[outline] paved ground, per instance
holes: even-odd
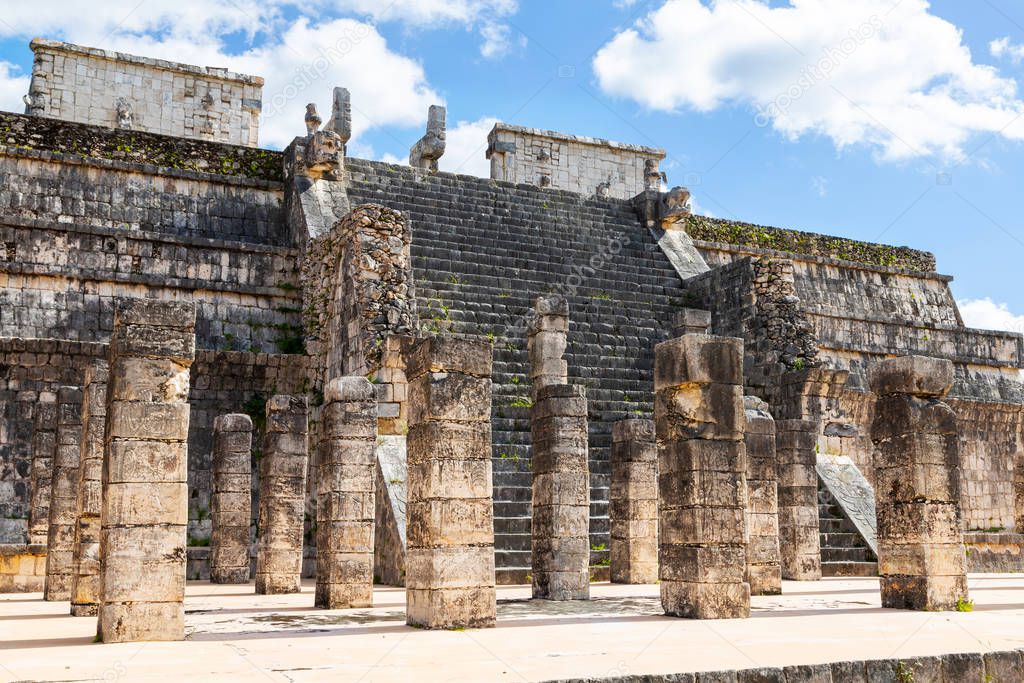
[[[312,609],[312,583],[305,584],[301,595],[254,596],[252,586],[217,586],[200,582],[188,584],[186,643],[94,644],[95,619],[67,617],[68,603],[45,603],[39,594],[0,595],[0,680],[56,680],[165,681],[187,677],[191,680],[300,681],[542,681],[556,678],[695,671],[1010,649],[1024,647],[1024,575],[974,575],[970,582],[975,607],[972,613],[917,613],[880,609],[877,579],[830,579],[813,583],[784,583],[784,596],[754,598],[752,619],[729,621],[693,621],[660,616],[657,586],[594,585],[591,602],[549,603],[530,601],[528,587],[499,587],[498,628],[488,630],[433,632],[404,626],[404,590],[381,587],[375,591],[375,608],[328,612]]]

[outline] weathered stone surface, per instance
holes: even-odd
[[[543,379],[534,386],[537,399],[531,411],[533,441],[532,522],[532,589],[534,598],[553,600],[589,600],[589,547],[589,477],[587,435],[587,403],[584,387],[560,384],[545,384]]]
[[[133,333],[136,328],[161,329],[160,339],[152,338],[153,344],[112,345],[109,360],[108,406],[105,431],[106,475],[103,482],[103,504],[100,546],[101,588],[98,634],[104,642],[147,640],[180,640],[184,638],[184,583],[186,566],[187,484],[186,470],[189,417],[187,401],[191,358],[177,349],[194,347],[195,306],[133,299],[120,302],[115,311],[115,337],[143,339]],[[124,374],[136,371],[139,357],[172,361],[176,371],[161,376],[167,387],[174,387],[155,400],[140,401],[138,395],[114,389],[124,385]]]
[[[34,407],[34,429],[32,443],[31,480],[30,478],[31,494],[28,535],[30,544],[46,545],[48,540],[50,498],[51,494],[53,461],[57,447],[57,410],[56,393],[46,396],[48,401],[39,401]]]
[[[57,404],[57,439],[51,476],[46,572],[44,599],[50,601],[66,601],[71,599],[73,578],[75,574],[74,564],[75,535],[78,524],[78,493],[81,470],[81,444],[82,432],[81,419],[82,391],[75,387],[63,387],[58,391]]]
[[[259,526],[260,535],[257,541],[256,586],[257,595],[299,592],[302,560],[304,512],[308,458],[308,408],[305,396],[275,395],[266,402],[266,431],[260,468]]]
[[[566,299],[560,296],[542,296],[537,298],[529,323],[527,335],[527,351],[530,365],[529,372],[533,401],[537,403],[537,393],[541,388],[551,385],[567,385],[568,367],[563,357],[566,350],[569,324],[569,308]]]
[[[250,539],[252,480],[251,464],[252,452],[251,444],[253,427],[251,416],[243,414],[229,414],[216,417],[213,426],[213,471],[214,487],[210,510],[212,525],[210,545],[210,581],[214,583],[237,584],[248,583],[250,575],[250,561],[249,557]]]
[[[747,579],[752,595],[772,595],[781,593],[781,561],[779,542],[776,447],[775,422],[763,401],[749,396],[744,398],[745,414],[746,485]]]
[[[446,107],[432,104],[429,108],[426,135],[414,144],[410,151],[409,162],[410,166],[427,172],[437,172],[439,159],[443,156],[446,146]]]
[[[487,157],[491,163],[491,178],[512,183],[529,184],[544,188],[554,188],[602,198],[630,199],[645,190],[659,188],[664,179],[658,167],[665,154],[664,150],[499,123],[488,135]]]
[[[904,356],[898,358],[890,359],[873,366],[870,372],[869,380],[872,391],[879,396],[894,394],[908,394],[921,397],[941,398],[947,394],[953,385],[954,377],[954,366],[950,360],[920,356]]]
[[[674,331],[677,337],[681,337],[688,334],[710,334],[712,321],[711,311],[690,308],[686,308],[677,314],[674,320]]]
[[[408,624],[429,628],[489,627],[495,625],[496,611],[493,544],[494,540],[492,491],[489,444],[491,344],[485,340],[427,337],[413,347],[409,364],[410,406],[406,574]],[[453,407],[466,402],[477,403],[472,411]],[[486,462],[484,467],[475,466],[475,461]]]
[[[959,446],[955,416],[951,409],[937,399],[948,391],[953,376],[950,362],[911,356],[878,363],[872,374],[872,387],[878,395],[871,434],[875,449],[875,489],[878,536],[879,571],[883,606],[904,609],[929,610],[953,610],[968,599],[965,557],[960,506]]]
[[[325,405],[321,415],[321,439],[318,446],[318,502],[316,516],[317,577],[315,606],[327,609],[337,609],[372,606],[374,555],[374,516],[375,504],[374,481],[376,460],[374,452],[377,438],[377,404],[373,385],[364,377],[345,377],[332,380],[325,389]],[[339,496],[357,504],[341,508],[330,503]]]
[[[37,593],[42,591],[44,586],[46,566],[46,549],[45,545],[11,544],[0,544],[0,593]]]
[[[260,77],[230,73],[224,69],[204,68],[49,40],[35,39],[31,45],[36,57],[32,73],[29,114],[131,130],[209,140],[253,147],[257,145],[263,81]],[[136,86],[144,80],[147,85],[144,89]],[[88,97],[90,90],[97,95]],[[184,87],[187,78],[190,86]]]
[[[667,615],[691,618],[742,618],[750,615],[750,586],[745,580],[747,561],[745,518],[746,497],[744,432],[746,423],[742,393],[742,347],[740,340],[698,335],[690,335],[657,345],[655,355],[655,429],[658,441],[659,571],[662,605]]]

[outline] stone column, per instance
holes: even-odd
[[[308,463],[308,410],[305,396],[275,395],[266,404],[266,431],[260,468],[259,533],[257,544],[256,594],[278,594],[299,592],[302,559],[306,480]]]
[[[750,589],[745,581],[746,557],[744,518],[745,506],[744,419],[742,385],[743,354],[742,340],[702,335],[689,335],[658,344],[655,351],[655,418],[659,460],[659,571],[662,605],[667,615],[709,619],[749,617]]]
[[[495,624],[496,608],[491,453],[491,388],[492,344],[476,338],[427,337],[411,348],[407,373],[410,380],[410,424],[408,442],[407,621],[410,625],[433,628],[488,627]]]
[[[567,336],[569,320],[568,302],[560,296],[542,296],[537,298],[535,305],[535,316],[530,320],[527,341],[533,399],[535,400],[540,389],[551,384],[562,385],[567,383],[567,363],[563,358],[567,345]]]
[[[325,389],[325,403],[321,415],[321,439],[318,446],[317,537],[317,562],[315,606],[327,609],[338,609],[373,606],[374,539],[376,444],[378,429],[378,413],[374,386],[365,377],[345,377],[332,380]]]
[[[956,609],[959,602],[968,600],[965,554],[961,524],[958,427],[955,412],[941,400],[953,386],[954,368],[949,360],[912,356],[880,362],[870,372],[870,384],[877,397],[872,433],[875,450],[875,487],[882,607],[933,611]]]
[[[771,407],[776,426],[779,524],[780,530],[780,555],[783,579],[811,581],[821,580],[821,562],[816,463],[823,408],[844,387],[849,372],[814,366],[800,370],[791,370],[779,376]]]
[[[40,393],[40,399],[35,406],[32,445],[32,467],[30,475],[31,494],[29,527],[28,532],[30,544],[46,545],[49,531],[49,511],[52,482],[52,474],[53,460],[57,445],[57,410],[56,395]]]
[[[214,583],[229,584],[247,584],[250,576],[250,542],[252,474],[251,469],[253,424],[251,418],[244,414],[227,414],[215,418],[213,425],[213,454],[212,465],[213,487],[211,506],[210,580]]]
[[[534,598],[554,600],[589,600],[589,507],[590,503],[589,484],[587,403],[584,388],[580,386],[551,384],[540,388],[531,411],[532,443],[532,590]]]
[[[194,303],[134,299],[117,301],[110,351],[101,545],[102,601],[99,610],[99,634],[103,642],[178,640],[184,639],[184,601],[188,510],[187,462],[189,371],[195,356],[195,308]]]
[[[747,542],[747,578],[752,595],[781,595],[781,577],[776,460],[776,439],[775,424],[766,403],[755,397],[744,398],[746,425],[745,437],[747,500],[746,514]]]
[[[74,562],[75,532],[77,525],[77,504],[80,469],[82,391],[76,387],[64,386],[58,392],[57,445],[53,462],[49,514],[46,572],[44,588],[44,601],[67,601],[71,600],[72,577],[74,573]]]
[[[612,583],[639,584],[652,584],[658,581],[658,545],[657,522],[658,510],[657,450],[653,420],[629,419],[616,422],[612,430],[610,502],[611,545],[610,550],[610,573]]]
[[[104,434],[106,418],[108,363],[104,360],[97,360],[85,369],[83,387],[80,474],[77,495],[77,511],[78,523],[75,534],[71,599],[71,615],[76,616],[96,616],[100,599],[100,564],[99,560],[102,504],[102,478],[104,462]]]

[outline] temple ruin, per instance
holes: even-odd
[[[371,609],[375,583],[405,587],[405,623],[425,628],[484,628],[501,622],[498,588],[516,584],[568,611],[591,599],[593,584],[613,581],[623,590],[660,581],[660,614],[701,619],[745,619],[758,596],[786,596],[788,581],[878,576],[885,607],[960,610],[970,603],[966,574],[1024,571],[1023,336],[967,328],[932,253],[693,214],[688,189],[666,185],[662,150],[499,123],[485,142],[490,179],[438,172],[446,137],[444,106],[433,107],[405,166],[349,157],[354,99],[343,86],[314,93],[333,109],[322,118],[312,102],[284,151],[257,146],[261,78],[39,40],[26,112],[0,112],[0,591],[43,591],[81,617],[97,615],[102,642],[184,639],[186,575],[284,600],[293,591],[323,610]],[[88,106],[66,106],[68,91],[86,92]],[[127,86],[126,74],[147,78],[152,90]],[[78,64],[90,77],[70,78]]]

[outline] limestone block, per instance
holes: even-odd
[[[317,579],[315,606],[329,609],[372,606],[374,537],[373,512],[375,504],[374,481],[376,461],[374,457],[378,423],[375,391],[369,381],[362,377],[346,377],[330,381],[325,391],[326,403],[321,415],[323,437],[318,446],[319,468],[317,518]],[[347,511],[334,506],[332,495],[360,499],[360,510],[369,513],[359,517],[341,514]]]
[[[667,615],[694,618],[741,618],[749,616],[750,588],[747,579],[746,464],[744,437],[746,422],[742,392],[742,341],[701,335],[689,335],[657,345],[655,356],[655,430],[658,446],[658,477],[659,527],[658,558],[662,605]]]
[[[99,635],[105,643],[133,640],[183,640],[183,606],[186,557],[187,493],[187,461],[189,368],[194,352],[195,305],[147,300],[124,300],[117,302],[109,361],[108,406],[106,417],[106,474],[104,480],[101,550],[102,601],[99,608]],[[178,369],[163,376],[165,389],[141,396],[127,388],[124,375],[141,358],[174,361]],[[154,386],[160,383],[140,377],[140,386]]]
[[[407,593],[407,623],[430,628],[493,627],[496,617],[494,580],[492,484],[489,467],[476,464],[490,459],[491,344],[481,339],[433,337],[420,340],[411,350],[407,375],[410,383],[410,422],[408,440],[408,477],[406,577]]]
[[[46,574],[44,586],[44,599],[50,601],[66,601],[72,598],[74,570],[75,529],[78,525],[78,489],[80,484],[81,440],[81,406],[83,399],[82,391],[76,387],[62,387],[58,390],[57,403],[57,440],[52,461],[49,502],[49,520],[47,538]]]
[[[923,397],[939,398],[945,396],[952,386],[954,377],[954,367],[950,360],[918,356],[905,356],[880,362],[872,367],[869,374],[869,380],[872,391],[880,396],[892,394],[908,394]]]
[[[776,462],[776,442],[775,423],[764,402],[754,397],[744,397],[746,424],[745,442],[746,452],[746,518],[747,544],[747,580],[750,585],[752,595],[781,594],[781,563],[778,508],[779,503]]]
[[[251,497],[252,419],[246,414],[228,414],[215,417],[213,424],[213,490],[211,502],[210,580],[214,583],[236,584],[248,582],[250,571],[249,549],[250,545]]]
[[[583,388],[578,386],[551,384],[536,387],[537,400],[530,412],[533,442],[532,550],[533,597],[542,599],[564,600],[589,598],[589,489],[587,403]]]
[[[919,610],[951,610],[967,598],[966,567],[961,519],[960,456],[955,413],[937,399],[947,393],[952,382],[953,369],[951,362],[919,357],[905,357],[878,364],[871,372],[872,387],[878,395],[871,435],[875,448],[875,496],[878,531],[879,568],[883,606]]]

